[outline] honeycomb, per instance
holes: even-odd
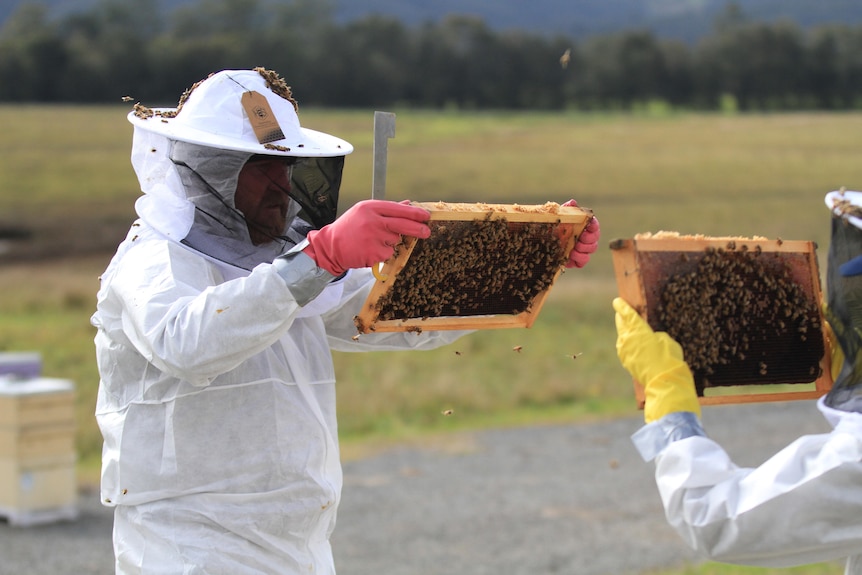
[[[394,287],[377,301],[378,320],[457,316],[516,314],[528,310],[534,298],[550,286],[568,257],[556,237],[556,226],[536,223],[508,222],[502,219],[486,220],[431,222],[432,235],[427,239],[418,241],[407,264],[395,279]]]
[[[661,288],[655,317],[656,327],[664,330],[682,346],[686,361],[692,369],[699,394],[707,387],[766,383],[799,383],[815,381],[821,374],[820,362],[824,349],[819,306],[793,277],[787,257],[763,254],[760,250],[732,250],[709,247],[699,259],[693,270],[673,275]],[[678,257],[685,261],[692,256],[684,253]]]

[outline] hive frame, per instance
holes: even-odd
[[[533,299],[527,310],[517,314],[504,314],[469,316],[455,316],[378,320],[377,302],[392,288],[397,277],[407,264],[418,240],[414,237],[404,237],[392,258],[383,263],[375,283],[355,321],[358,333],[403,331],[414,332],[444,330],[470,330],[530,327],[537,317],[551,288],[563,270],[562,265],[554,276],[554,281]],[[559,225],[559,239],[566,255],[572,250],[576,239],[588,224],[593,215],[590,209],[555,205],[549,212],[544,206],[522,206],[515,204],[472,204],[433,202],[414,202],[413,205],[428,209],[431,221],[465,221],[489,219],[504,219],[510,222],[545,223]]]
[[[818,304],[823,299],[815,243],[808,241],[790,241],[778,239],[681,236],[655,234],[615,240],[610,243],[619,296],[626,301],[645,319],[649,322],[649,314],[646,291],[649,286],[645,285],[641,267],[641,255],[651,252],[703,253],[707,248],[726,249],[731,242],[735,249],[759,250],[763,253],[776,253],[799,254],[804,258],[805,266],[801,271],[800,282],[810,282],[811,295]],[[732,404],[812,399],[818,399],[832,388],[830,339],[825,335],[827,330],[823,330],[825,354],[820,361],[821,375],[812,382],[799,382],[800,384],[813,383],[815,389],[775,392],[753,392],[751,385],[725,386],[707,389],[722,395],[705,395],[698,398],[702,405]],[[639,381],[632,380],[638,407],[643,409],[645,400],[644,387]],[[821,325],[826,325],[821,311]]]

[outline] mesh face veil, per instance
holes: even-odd
[[[831,407],[845,411],[862,412],[862,275],[844,276],[841,271],[842,265],[862,255],[862,230],[859,226],[862,221],[851,214],[862,211],[862,195],[858,192],[832,193],[827,196],[827,205],[832,209],[831,236],[827,268],[827,302],[826,317],[843,352],[845,360],[841,371],[824,401]]]

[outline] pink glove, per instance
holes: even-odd
[[[597,218],[592,217],[590,221],[579,236],[566,264],[567,268],[575,267],[580,268],[584,267],[589,261],[591,256],[597,249],[600,236],[600,225]],[[571,207],[578,207],[576,200],[570,200],[561,205]]]
[[[308,232],[309,245],[302,251],[314,259],[319,267],[338,277],[348,269],[368,267],[392,257],[394,246],[401,241],[402,235],[424,239],[430,236],[430,229],[426,223],[430,216],[429,211],[402,203],[380,200],[366,200],[357,203],[331,224],[325,226],[319,230]]]

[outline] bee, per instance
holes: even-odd
[[[583,351],[579,353],[571,354],[567,354],[566,357],[569,357],[575,360],[582,355],[583,355]]]
[[[571,51],[570,49],[566,49],[566,50],[560,58],[560,62],[562,69],[566,69],[570,61],[571,57]]]
[[[445,416],[449,416],[453,415],[454,411],[455,410],[449,409],[447,409],[441,412]]]
[[[133,100],[134,98],[130,96],[124,96],[120,99],[124,102],[129,102]]]
[[[522,350],[522,346],[519,345],[512,347],[513,351],[520,353]]]

